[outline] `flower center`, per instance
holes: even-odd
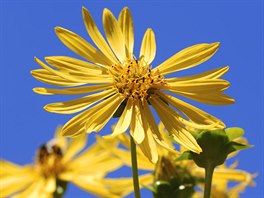
[[[63,166],[61,162],[61,160],[63,156],[62,151],[60,147],[56,145],[52,145],[44,144],[39,149],[37,155],[36,163],[38,168],[39,168],[44,177],[55,176],[56,176],[63,171]]]
[[[150,66],[143,60],[127,59],[121,64],[117,64],[113,65],[109,71],[112,75],[114,79],[116,88],[117,88],[118,92],[122,94],[127,98],[131,97],[135,100],[144,100],[144,99],[148,100],[149,96],[153,93],[153,91],[164,85],[165,83],[163,76],[159,72],[158,70],[156,71],[151,70]]]

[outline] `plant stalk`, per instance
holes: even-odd
[[[140,198],[140,192],[138,176],[137,158],[136,147],[136,145],[132,136],[130,136],[131,152],[132,169],[133,178],[134,192],[135,198]]]
[[[211,190],[212,181],[214,169],[215,167],[212,162],[208,162],[207,167],[205,169],[205,181],[204,194],[204,198],[210,198]]]

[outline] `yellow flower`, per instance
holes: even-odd
[[[15,198],[48,198],[48,197],[52,198],[53,193],[57,190],[59,193],[57,182],[63,182],[65,183],[70,182],[85,190],[90,193],[100,197],[115,197],[105,186],[100,180],[108,173],[118,168],[123,164],[116,158],[111,157],[111,154],[104,149],[100,145],[96,143],[80,154],[78,156],[79,151],[83,149],[86,144],[86,139],[83,135],[73,139],[68,143],[66,138],[57,136],[61,129],[59,128],[55,138],[40,147],[37,152],[35,163],[24,166],[20,166],[7,161],[1,160],[0,163],[0,197],[8,197],[13,194]],[[113,147],[117,144],[111,139],[111,146]]]
[[[223,122],[209,114],[167,93],[177,94],[206,104],[219,105],[231,104],[235,101],[222,92],[229,87],[229,82],[219,78],[227,72],[228,66],[212,70],[191,76],[183,77],[164,78],[169,74],[196,66],[208,60],[219,48],[219,42],[209,44],[205,43],[192,46],[182,50],[154,68],[151,67],[156,53],[156,43],[153,29],[147,29],[143,38],[138,60],[133,54],[134,40],[134,30],[132,18],[128,8],[123,8],[117,20],[107,8],[103,10],[103,24],[107,42],[103,37],[87,9],[83,8],[83,18],[87,31],[97,48],[94,47],[79,35],[60,27],[56,27],[55,31],[60,40],[70,49],[86,61],[66,56],[58,56],[44,57],[49,66],[37,58],[34,59],[43,69],[32,70],[32,75],[37,79],[45,83],[65,87],[60,89],[38,87],[33,89],[37,93],[46,95],[61,94],[70,95],[85,94],[87,95],[77,99],[49,104],[44,107],[47,111],[64,114],[70,114],[83,111],[67,122],[63,128],[63,135],[68,136],[76,136],[80,134],[100,131],[113,116],[119,112],[121,115],[112,135],[117,135],[125,131],[130,127],[130,134],[141,148],[145,155],[153,162],[158,161],[156,143],[168,148],[159,132],[149,104],[153,107],[170,134],[175,140],[193,152],[200,153],[201,149],[191,134],[186,130],[185,126],[207,129],[226,127]]]
[[[157,164],[152,164],[144,155],[141,150],[137,149],[138,163],[138,168],[145,171],[150,171],[150,173],[139,176],[140,187],[142,188],[149,185],[152,185],[154,181],[158,178],[171,178],[175,171],[179,178],[180,173],[179,167],[181,167],[181,171],[184,170],[189,171],[183,175],[190,174],[193,178],[196,177],[204,178],[204,170],[196,165],[192,160],[174,161],[179,157],[179,153],[169,151],[159,146],[159,160]],[[229,167],[224,164],[220,166],[215,169],[212,184],[212,196],[215,198],[223,198],[227,197],[238,198],[240,193],[242,193],[246,187],[250,185],[254,185],[253,178],[255,178],[257,174],[251,174],[246,171],[242,170],[236,169],[238,162],[236,162]],[[132,178],[108,178],[102,180],[104,184],[108,185],[111,192],[117,195],[122,196],[126,196],[133,192]],[[121,159],[127,166],[131,166],[131,161],[129,157],[129,150],[118,148],[111,148],[112,153],[117,157]],[[198,198],[203,197],[203,188],[204,184],[200,181],[195,184],[200,187],[200,191],[196,191],[193,198]],[[125,135],[118,136],[118,137],[122,144],[129,149],[129,137]],[[170,164],[176,166],[174,171],[171,166],[166,167],[166,163],[161,165],[160,163],[162,159],[166,161]],[[237,184],[231,188],[228,187],[228,182],[236,182]],[[239,138],[234,141],[241,142],[246,142],[245,138],[243,139]],[[159,125],[160,131],[164,131],[164,127],[161,125]],[[169,145],[171,143],[165,136],[164,139]],[[100,142],[104,139],[98,139],[99,144]],[[181,150],[183,151],[186,149],[181,147]],[[233,153],[230,157],[234,157]]]

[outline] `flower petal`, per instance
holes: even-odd
[[[151,64],[155,57],[156,53],[156,48],[155,35],[152,29],[149,28],[145,33],[145,34],[142,41],[140,52],[140,58],[143,57],[145,61],[149,64]]]
[[[87,31],[93,41],[96,45],[102,52],[105,56],[107,56],[109,60],[111,60],[113,64],[118,63],[118,61],[107,43],[102,35],[99,30],[94,21],[92,17],[87,9],[83,7],[82,10],[84,23]]]
[[[36,174],[32,171],[32,167],[28,166],[24,167],[19,166],[10,162],[1,160],[0,163],[0,182],[1,180],[0,191],[1,197],[8,197],[8,196],[26,188],[28,186],[34,181],[35,177]]]
[[[93,92],[104,90],[106,90],[112,87],[114,85],[110,84],[103,84],[103,85],[85,86],[71,88],[61,89],[45,88],[41,87],[37,87],[33,89],[34,92],[39,94],[48,95],[60,94],[67,95],[68,95],[87,94]]]
[[[145,137],[142,142],[139,146],[142,151],[147,158],[153,163],[155,164],[158,160],[158,153],[156,143],[154,140],[152,133],[149,127],[148,129],[145,133]]]
[[[117,135],[126,131],[128,128],[131,122],[132,112],[133,107],[132,100],[130,97],[127,101],[126,107],[125,108],[114,129],[113,133],[110,135]]]
[[[184,49],[171,57],[155,68],[156,69],[160,71],[160,73],[164,75],[178,71],[190,68],[200,64],[212,57],[219,47],[220,43],[216,42],[217,43],[207,44],[206,43],[194,45],[190,47]]]
[[[64,56],[48,56],[50,57],[45,57],[45,61],[49,64],[56,68],[60,70],[64,70],[70,72],[83,72],[84,74],[91,75],[96,75],[106,73],[106,69],[97,65],[92,64],[85,61],[80,60],[75,58]]]
[[[77,137],[73,138],[72,138],[70,143],[63,156],[63,160],[62,158],[63,163],[65,163],[72,159],[75,155],[85,147],[87,141],[86,134],[82,134]]]
[[[148,122],[150,129],[151,129],[154,140],[161,146],[170,151],[174,153],[177,152],[174,148],[169,146],[166,142],[162,136],[156,123],[155,119],[152,114],[151,109],[150,109],[148,104],[145,100],[144,102],[143,107],[144,114]]]
[[[124,61],[126,57],[126,53],[125,42],[123,34],[115,18],[111,12],[111,11],[105,8],[103,12],[103,21],[104,29],[106,36],[107,39],[112,49],[118,58],[120,62],[122,62]]]
[[[133,105],[132,115],[130,127],[130,133],[136,143],[137,144],[141,144],[145,137],[145,129],[147,128],[144,128],[142,119],[140,109],[139,103]]]
[[[192,94],[205,94],[214,92],[218,92],[224,90],[228,88],[230,84],[229,82],[221,79],[204,79],[200,80],[186,81],[171,83],[167,83],[167,85],[163,87],[165,89],[172,92],[177,94],[178,93],[184,92]]]
[[[168,110],[169,106],[162,101],[161,99],[155,98],[151,98],[150,101],[153,106],[158,114],[162,122],[168,131],[174,138],[177,142],[185,147],[190,150],[196,153],[200,153],[202,150],[192,135],[186,130],[184,128],[175,118]]]
[[[91,62],[95,63],[100,65],[109,66],[112,64],[112,61],[107,58],[106,56],[101,53],[84,39],[76,34],[72,32],[61,27],[56,27],[55,30],[56,33],[59,38],[66,46],[77,54]]]
[[[224,75],[229,69],[229,66],[225,66],[225,67],[218,68],[204,72],[199,74],[188,76],[176,78],[166,78],[166,82],[171,83],[190,81],[202,80],[209,79],[218,79]]]
[[[53,85],[62,86],[76,86],[85,84],[87,83],[81,82],[77,82],[66,79],[59,76],[55,75],[49,71],[48,71],[45,69],[35,69],[37,70],[32,70],[31,73],[33,77],[42,82],[45,83]]]
[[[205,104],[216,105],[220,106],[223,105],[227,105],[232,104],[235,102],[234,99],[225,94],[220,91],[216,92],[210,93],[195,93],[181,92],[177,92],[177,94],[178,94],[191,99]],[[174,93],[173,90],[172,92]]]
[[[46,179],[46,183],[44,187],[45,191],[48,193],[53,193],[55,191],[56,187],[56,181],[55,177],[50,177]]]
[[[70,181],[72,182],[79,187],[85,190],[90,193],[99,197],[113,198],[117,198],[120,196],[116,196],[109,191],[101,182],[95,180],[95,179],[88,177],[85,175],[79,175],[75,177],[74,180]]]
[[[74,117],[65,124],[63,128],[62,134],[65,136],[69,136],[71,137],[76,136],[87,131],[85,125],[86,123],[91,121],[91,116],[92,116],[101,109],[107,107],[105,106],[110,106],[118,100],[120,99],[119,95],[117,94],[115,94],[107,99],[106,99],[102,102],[83,112]]]
[[[125,178],[109,178],[102,180],[103,183],[109,187],[110,191],[117,195],[118,195],[121,197],[125,197],[131,193],[133,192],[133,182],[132,178],[128,178],[124,177]],[[140,188],[142,188],[144,187],[152,184],[154,179],[153,174],[148,174],[150,173],[142,175],[139,176],[139,180]]]
[[[106,83],[110,83],[112,82],[112,78],[108,75],[100,75],[88,76],[84,76],[80,73],[70,74],[67,72],[67,73],[57,70],[55,70],[43,63],[42,61],[35,57],[35,61],[41,66],[48,71],[56,76],[58,76],[62,78],[66,79],[70,81],[76,82],[89,83],[101,83],[99,84]]]
[[[63,102],[52,103],[45,106],[44,109],[49,112],[51,112],[63,114],[70,114],[78,112],[83,110],[89,107],[98,101],[102,100],[108,97],[114,93],[115,93],[115,90],[111,89],[109,90],[108,90],[91,95],[85,96],[81,98],[76,99]]]
[[[221,128],[225,128],[225,124],[220,120],[213,116],[205,112],[200,109],[193,106],[185,102],[174,97],[161,92],[156,92],[162,99],[170,104],[183,113],[194,122],[197,123],[208,125],[216,123],[218,123],[218,125],[216,125],[216,127]]]
[[[49,194],[44,191],[43,186],[45,186],[45,179],[41,177],[39,177],[34,180],[34,181],[28,188],[20,193],[12,197],[17,198],[37,198],[35,197],[41,198],[46,197],[50,197]]]
[[[97,110],[89,120],[86,124],[86,132],[89,133],[94,132],[92,131],[99,132],[111,118],[124,99],[125,98],[121,97],[117,94],[116,93],[117,97],[103,107],[99,109],[99,107]]]
[[[127,56],[128,58],[132,58],[133,54],[134,42],[134,30],[132,17],[130,12],[128,8],[129,7],[125,7],[120,13],[120,14],[118,18],[118,22],[124,37],[126,46],[129,53]]]

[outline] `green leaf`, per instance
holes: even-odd
[[[246,149],[253,147],[253,145],[246,145],[235,142],[229,142],[228,147],[227,145],[228,150],[228,154],[233,152],[241,150]]]
[[[147,186],[143,185],[143,187],[149,190],[154,193],[157,193],[156,187],[155,189],[154,186],[151,185]]]
[[[226,134],[228,137],[230,141],[231,141],[236,138],[240,137],[244,135],[244,130],[242,128],[236,127],[231,127],[233,128],[229,128],[225,129]]]
[[[176,161],[190,160],[193,159],[192,156],[191,152],[189,151],[185,151],[182,155],[175,160]]]

